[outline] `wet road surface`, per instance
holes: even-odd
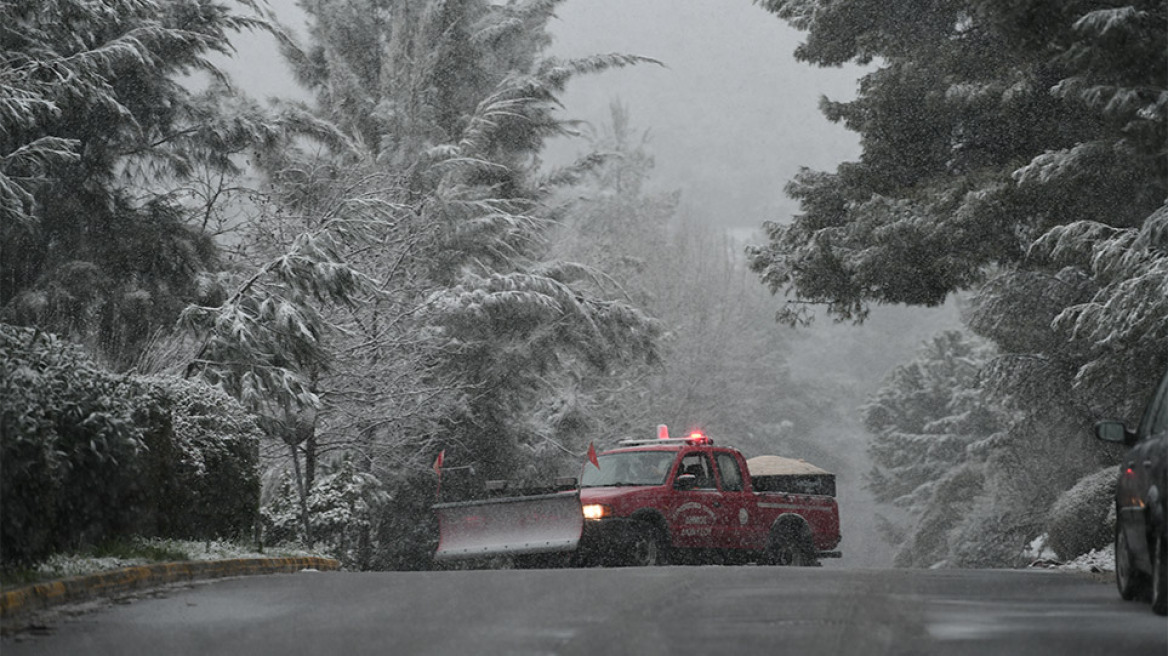
[[[862,570],[747,566],[371,573],[302,573],[209,582],[71,617],[62,614],[41,630],[3,639],[3,656],[66,654],[262,655],[377,654],[489,655],[728,654],[970,654],[1068,655],[1168,654],[1168,620],[1152,614],[1148,605],[1121,601],[1113,585],[1098,576],[1047,571]]]

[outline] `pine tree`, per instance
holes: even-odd
[[[762,4],[810,33],[796,56],[821,66],[881,58],[884,63],[862,79],[858,99],[844,103],[823,101],[825,115],[860,133],[864,152],[859,161],[843,165],[834,173],[803,172],[788,188],[805,210],[789,225],[770,224],[770,245],[755,252],[755,268],[773,289],[790,289],[798,299],[828,303],[840,317],[862,317],[867,302],[939,304],[950,292],[979,285],[991,266],[1021,264],[1033,240],[1057,225],[1088,219],[1117,227],[1137,227],[1160,205],[1166,192],[1164,79],[1166,70],[1163,2],[1146,2],[1118,11],[1083,3],[1054,7],[1042,2],[1016,3],[949,1],[922,7],[889,7],[867,0],[830,3],[773,1]]]
[[[539,58],[548,40],[544,27],[556,2],[493,3],[465,0],[458,2],[372,2],[350,11],[323,1],[307,7],[313,22],[309,47],[285,46],[302,80],[317,92],[323,117],[338,125],[369,161],[387,168],[403,182],[402,201],[428,232],[413,260],[429,289],[421,319],[437,356],[435,374],[463,391],[443,423],[447,439],[458,445],[448,456],[505,474],[527,458],[519,446],[535,440],[523,418],[546,388],[539,381],[551,371],[578,363],[601,368],[648,347],[653,324],[628,304],[590,297],[576,285],[587,276],[577,268],[543,260],[544,236],[550,223],[540,208],[541,190],[532,186],[536,152],[546,136],[565,132],[565,124],[553,116],[557,95],[571,75],[637,62],[637,58],[614,55],[568,63]]]
[[[773,0],[759,3],[809,33],[795,56],[818,65],[879,62],[862,80],[856,101],[823,103],[824,114],[862,135],[863,155],[830,173],[803,171],[787,188],[803,208],[790,224],[768,223],[769,244],[752,250],[752,265],[768,286],[794,296],[785,318],[796,322],[808,303],[823,303],[839,318],[862,320],[870,303],[938,304],[956,290],[976,291],[968,319],[971,329],[995,342],[999,355],[986,370],[985,390],[1018,417],[989,448],[985,498],[961,529],[970,542],[958,562],[1003,563],[1045,524],[1043,515],[1060,493],[1100,467],[1110,457],[1090,440],[1090,424],[1101,416],[1133,412],[1133,401],[1168,363],[1164,340],[1144,339],[1123,326],[1163,324],[1162,209],[1168,186],[1168,33],[1168,5],[1152,0],[1117,7],[1097,2],[1060,3],[948,0],[921,6],[885,6],[870,0],[831,2]]]
[[[652,435],[655,424],[668,423],[675,432],[697,427],[753,453],[794,453],[812,458],[827,450],[812,437],[817,424],[826,419],[811,394],[791,382],[786,361],[793,339],[789,332],[774,330],[772,303],[767,294],[753,285],[737,245],[723,233],[677,216],[680,193],[652,191],[653,160],[648,133],[636,130],[626,108],[618,102],[610,107],[610,122],[590,131],[587,152],[571,170],[579,183],[564,190],[558,230],[552,235],[553,251],[560,257],[604,272],[594,278],[595,293],[633,300],[661,323],[663,336],[656,361],[612,375],[591,376],[579,371],[561,399],[549,409],[549,423],[572,426],[581,447],[591,441],[605,443],[632,436]]]
[[[206,146],[204,103],[178,81],[180,76],[198,71],[221,77],[208,55],[230,52],[229,35],[266,26],[251,0],[236,3],[249,16],[208,0],[113,0],[106,2],[8,0],[0,5],[0,57],[3,61],[0,90],[0,228],[5,254],[0,260],[0,306],[8,320],[54,330],[84,342],[119,366],[128,366],[137,347],[158,327],[174,321],[183,305],[196,297],[196,273],[216,266],[216,250],[207,235],[188,223],[186,210],[151,185],[158,180],[186,176],[199,164],[223,165]]]
[[[988,346],[959,332],[949,330],[923,345],[916,359],[895,369],[863,409],[865,427],[873,435],[868,449],[874,463],[865,483],[877,500],[903,511],[906,524],[891,532],[900,536],[895,561],[900,566],[928,566],[951,559],[951,534],[984,491],[984,463],[976,447],[999,433],[1007,418],[1002,409],[988,402],[981,388],[981,372],[993,355]]]
[[[656,325],[630,303],[592,295],[585,284],[591,274],[579,267],[546,259],[545,235],[552,223],[542,202],[549,183],[533,175],[542,138],[568,129],[553,113],[557,95],[571,75],[637,62],[638,58],[615,55],[566,63],[538,58],[554,2],[321,2],[304,3],[311,27],[306,46],[280,35],[300,82],[316,94],[315,106],[284,104],[277,109],[278,128],[255,149],[254,161],[266,180],[259,215],[243,233],[237,269],[212,286],[214,301],[188,310],[189,325],[200,331],[202,346],[190,369],[253,401],[296,473],[302,530],[312,540],[310,495],[317,465],[346,453],[363,473],[371,473],[400,500],[368,537],[380,545],[373,566],[416,566],[424,554],[433,480],[428,466],[438,448],[446,448],[448,461],[507,476],[547,468],[546,436],[531,429],[533,414],[565,370],[612,368],[651,353]]]

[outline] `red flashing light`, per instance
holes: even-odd
[[[1126,469],[1126,475],[1130,476],[1134,475],[1134,473],[1133,469],[1129,467],[1129,468]]]
[[[709,445],[713,443],[711,439],[706,436],[700,431],[694,429],[687,438],[687,440],[690,444],[697,445]]]
[[[661,424],[657,426],[657,439],[669,439],[668,428],[666,424]]]

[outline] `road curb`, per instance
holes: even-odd
[[[312,569],[324,571],[339,569],[339,562],[334,559],[319,557],[293,557],[289,558],[246,558],[225,560],[172,562],[130,567],[98,573],[38,583],[3,591],[0,595],[0,617],[7,618],[29,611],[43,609],[62,604],[115,595],[133,590],[186,581],[238,576],[297,572],[304,569]]]

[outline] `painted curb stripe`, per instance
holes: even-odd
[[[111,571],[34,584],[3,591],[0,595],[0,617],[6,617],[30,610],[148,587],[182,581],[245,575],[256,575],[280,573],[292,573],[305,569],[315,569],[325,571],[339,570],[340,564],[336,559],[316,557],[298,557],[294,558],[248,558],[213,561],[194,561],[163,563],[129,567]]]

